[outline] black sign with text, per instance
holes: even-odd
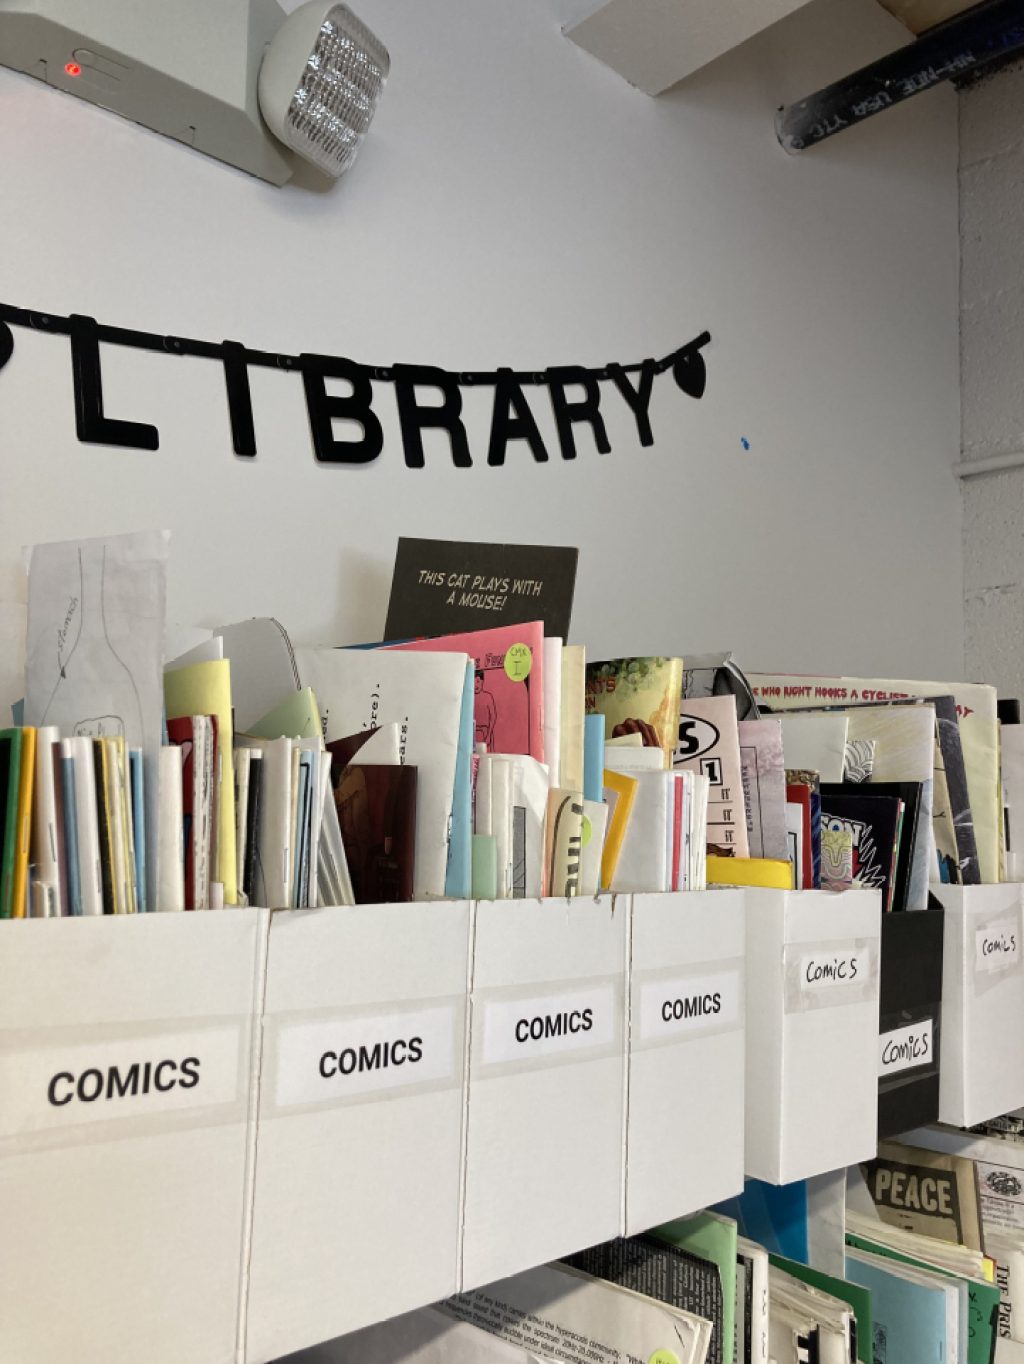
[[[394,640],[435,636],[540,620],[544,621],[545,635],[568,638],[579,549],[573,548],[444,541],[403,537],[399,539],[384,638]]]

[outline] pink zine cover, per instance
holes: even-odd
[[[680,874],[683,822],[685,799],[685,787],[683,774],[676,774],[674,796],[673,844],[672,855],[672,889],[676,891],[680,890]]]
[[[484,743],[489,753],[528,755],[543,763],[543,622],[538,621],[384,646],[389,649],[424,652],[458,652],[468,654],[474,661],[474,744]],[[530,652],[530,659],[521,658],[515,651],[506,670],[506,654],[517,645],[526,645]]]

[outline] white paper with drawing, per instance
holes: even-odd
[[[25,723],[32,726],[57,725],[63,735],[122,735],[128,746],[142,747],[151,755],[160,747],[163,700],[163,653],[166,588],[167,533],[153,532],[107,538],[36,545],[30,557]]]
[[[64,736],[122,735],[127,747],[141,747],[154,774],[162,738],[164,637],[168,532],[145,532],[122,536],[33,546],[29,557],[28,624],[24,723],[31,726],[56,725]],[[155,848],[157,781],[146,782],[146,819],[149,845]],[[156,903],[156,857],[147,859],[150,899]]]

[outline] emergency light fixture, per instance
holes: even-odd
[[[288,15],[275,0],[57,0],[0,0],[0,62],[280,186],[290,178],[301,160],[336,179],[352,164],[372,119],[391,64],[386,47],[345,4],[310,0]]]

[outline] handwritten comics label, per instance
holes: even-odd
[[[1006,917],[976,931],[976,969],[985,972],[1002,971],[1020,963],[1020,928],[1016,917]]]
[[[504,671],[511,681],[525,681],[531,671],[533,660],[532,651],[526,643],[517,643],[510,646],[505,655],[504,662]]]

